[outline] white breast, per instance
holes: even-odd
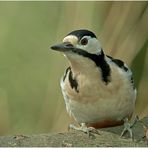
[[[102,121],[107,119],[120,120],[131,115],[133,112],[135,106],[136,94],[136,90],[133,89],[131,84],[126,75],[121,69],[117,69],[116,65],[112,65],[111,70],[112,75],[111,78],[111,82],[107,85],[101,81],[99,74],[98,69],[98,68],[92,65],[90,67],[93,69],[87,70],[91,72],[89,73],[81,74],[80,72],[77,76],[77,78],[79,86],[79,93],[78,93],[73,89],[71,88],[67,77],[64,82],[61,79],[61,87],[65,102],[67,111],[69,114],[73,116],[78,123],[90,123]]]

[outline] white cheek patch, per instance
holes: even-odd
[[[101,51],[101,45],[99,41],[97,39],[93,38],[94,39],[91,39],[87,47],[86,47],[88,52],[96,54],[97,53]]]
[[[73,45],[76,45],[78,42],[78,38],[77,37],[73,35],[68,35],[70,36],[66,36],[63,40],[63,42],[69,42]]]
[[[90,38],[88,42],[88,44],[83,46],[84,45],[77,45],[76,47],[84,50],[88,52],[94,54],[102,52],[101,51],[101,45],[99,41],[95,38]]]

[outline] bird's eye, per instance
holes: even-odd
[[[88,39],[86,38],[84,38],[80,41],[81,45],[87,45],[88,41]]]

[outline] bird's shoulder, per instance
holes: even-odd
[[[122,69],[126,72],[130,70],[130,69],[122,60],[114,58],[108,55],[107,56],[111,61],[111,62],[115,63],[118,67]]]
[[[64,82],[66,78],[69,71],[71,71],[71,67],[69,67],[71,66],[67,67],[64,73],[63,80]]]
[[[107,54],[107,58],[109,58],[112,63],[116,64],[116,66],[124,71],[125,74],[126,72],[126,75],[129,79],[133,86],[134,89],[135,87],[134,80],[133,79],[133,75],[131,70],[126,64],[126,63],[119,59],[114,58],[108,55]]]
[[[78,82],[76,78],[74,77],[71,67],[69,67],[71,66],[67,67],[67,69],[66,69],[63,77],[62,78],[62,83],[65,83],[65,79],[68,78],[68,81],[72,89],[76,89],[74,90],[78,93],[79,92],[78,87]]]

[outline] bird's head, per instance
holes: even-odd
[[[62,52],[68,59],[73,66],[77,65],[81,65],[79,67],[85,66],[86,68],[86,65],[89,65],[89,63],[93,63],[94,65],[94,60],[95,62],[97,56],[103,53],[100,42],[98,40],[95,34],[92,32],[88,30],[84,30],[84,29],[82,30],[77,30],[73,31],[70,33],[63,39],[63,43],[51,46],[51,49]]]
[[[92,32],[88,30],[76,30],[71,32],[63,39],[63,43],[51,46],[51,49],[62,52],[66,55],[75,55],[77,54],[82,55],[86,53],[84,52],[87,52],[93,54],[99,54],[100,50],[101,52],[101,47],[100,43],[97,39],[95,34]]]

